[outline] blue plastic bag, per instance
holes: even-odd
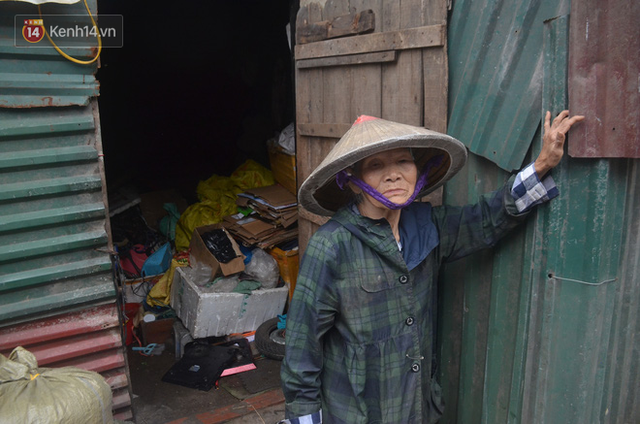
[[[170,243],[165,243],[165,244],[148,257],[143,266],[141,272],[141,277],[163,274],[169,269],[172,257]]]

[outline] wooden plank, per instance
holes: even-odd
[[[396,51],[388,51],[372,53],[368,53],[351,55],[337,56],[323,58],[299,60],[295,62],[298,69],[303,69],[336,66],[341,66],[356,65],[376,63],[391,62],[395,61],[397,56]]]
[[[397,50],[413,49],[443,46],[446,36],[446,25],[431,25],[390,32],[378,33],[318,42],[295,46],[295,59],[304,59],[383,51],[392,49]]]
[[[315,70],[322,73],[316,84],[321,84],[323,90],[318,95],[318,115],[314,115],[310,123],[339,122],[352,122],[347,98],[351,93],[351,67],[328,67]],[[334,146],[337,140],[330,138],[307,137],[301,136],[306,139],[309,156],[304,170],[306,178]],[[327,0],[322,11],[322,19],[329,20],[349,13],[349,2],[345,0]],[[310,237],[317,229],[319,225],[303,218],[298,220],[299,232],[299,251],[302,255]],[[302,75],[310,71],[300,72],[298,69],[297,74]],[[311,46],[316,43],[304,45]]]
[[[423,122],[423,90],[422,63],[422,54],[420,50],[400,51],[395,63],[383,65],[383,83],[382,112],[383,118],[412,125],[422,126]],[[424,28],[421,24],[421,0],[408,0],[401,3],[394,12],[394,17],[388,21],[391,29],[397,29],[396,32],[411,31],[416,28]]]
[[[381,116],[382,99],[382,83],[381,66],[383,62],[359,66],[352,68],[353,76],[352,80],[353,88],[353,94],[350,99],[352,112],[356,117],[360,115],[369,115],[379,117]],[[360,8],[369,8],[374,11],[377,20],[381,17],[382,11],[382,0],[350,0],[351,7]],[[382,32],[381,25],[377,23],[375,31]],[[393,51],[394,61],[397,56],[397,52]]]
[[[298,23],[296,34],[296,41],[298,45],[330,39],[344,36],[362,34],[372,32],[375,28],[375,16],[373,10],[363,10],[358,13],[353,12],[349,14],[335,17],[331,20],[326,20],[313,23],[303,20]]]
[[[424,100],[424,109],[423,127],[444,133],[447,131],[448,103],[448,82],[447,39],[442,49],[422,49]],[[422,16],[422,25],[446,24],[447,14],[447,6],[443,0],[430,0],[424,6]],[[443,188],[442,186],[422,200],[427,201],[434,206],[443,205]]]
[[[351,126],[351,124],[334,123],[298,123],[298,133],[303,136],[312,137],[339,138],[347,132]]]
[[[368,33],[374,31],[375,27],[375,15],[373,11],[369,9],[370,10],[363,10],[359,13],[340,16],[333,19],[328,31],[328,38],[333,38],[351,35]]]
[[[446,133],[447,127],[448,66],[447,61],[446,49],[424,49],[422,53],[424,94],[424,115],[423,126],[429,129],[440,132]]]
[[[302,73],[296,68],[296,123],[322,122],[323,110],[322,106],[323,100],[323,68],[306,70]],[[297,155],[296,159],[298,188],[311,172],[311,161],[315,154],[313,147],[320,139],[305,137],[297,132]],[[311,235],[317,230],[318,226],[307,220],[299,219],[298,228],[299,253],[301,258]],[[323,9],[319,4],[314,2],[299,11],[297,22],[300,22],[300,14],[311,23],[323,21]]]

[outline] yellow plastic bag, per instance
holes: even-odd
[[[171,284],[172,284],[176,268],[188,266],[189,264],[188,254],[185,252],[174,256],[171,263],[170,267],[152,288],[147,295],[147,299],[146,300],[148,305],[153,307],[155,306],[166,307],[170,305]]]
[[[176,237],[175,242],[177,251],[186,251],[189,247],[190,240],[195,228],[220,222],[226,216],[234,214],[237,210],[236,201],[238,194],[249,189],[275,184],[271,171],[252,160],[248,160],[235,170],[230,177],[225,177],[214,175],[205,181],[199,183],[196,191],[200,202],[189,206],[181,216],[176,227]]]
[[[182,215],[176,226],[176,237],[175,242],[177,251],[184,251],[188,250],[190,242],[194,229],[201,226],[220,222],[224,216],[230,215],[235,213],[237,209],[235,201],[214,201],[207,199],[191,205],[187,209]]]
[[[258,163],[252,160],[247,160],[244,164],[239,167],[232,173],[231,178],[240,190],[240,192],[244,191],[248,189],[272,185],[276,183],[275,182],[272,172]]]

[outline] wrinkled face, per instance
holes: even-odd
[[[418,175],[417,168],[413,159],[410,149],[406,148],[399,148],[372,155],[362,160],[357,168],[360,179],[375,189],[389,200],[397,204],[401,204],[407,201],[412,195],[414,191]],[[379,208],[384,206],[379,202],[370,196],[364,193],[365,200],[374,206]]]

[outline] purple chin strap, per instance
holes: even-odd
[[[351,182],[361,189],[366,193],[378,201],[386,207],[392,210],[402,209],[412,203],[420,192],[427,184],[428,174],[433,166],[438,166],[442,163],[444,156],[441,154],[430,159],[425,165],[421,174],[416,183],[414,191],[410,198],[402,204],[398,204],[391,201],[372,187],[360,179],[354,176],[349,174],[344,170],[339,171],[336,175],[336,183],[341,190],[344,190],[347,183]]]

